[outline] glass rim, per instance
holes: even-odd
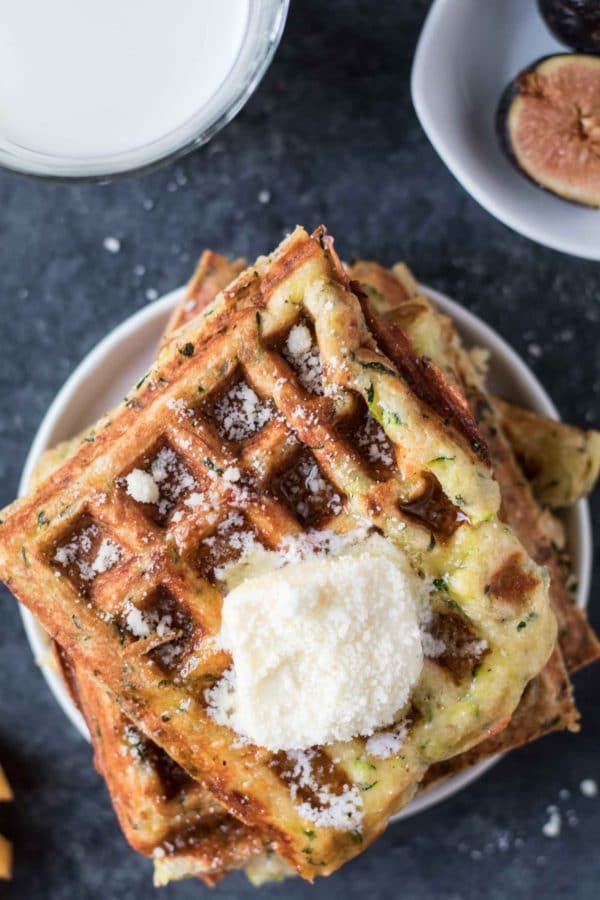
[[[250,46],[261,49],[260,54],[247,65],[240,80],[239,89],[201,123],[194,127],[196,118],[202,119],[202,110],[172,131],[153,142],[147,143],[131,150],[88,160],[92,171],[85,171],[86,159],[62,157],[22,149],[22,156],[17,145],[11,151],[0,146],[0,169],[32,179],[51,182],[74,183],[106,183],[137,175],[145,175],[186,155],[207,143],[237,115],[252,95],[265,75],[281,40],[291,0],[263,0],[255,7],[251,0],[247,30],[236,60],[215,96],[229,84],[236,75],[236,67],[243,52]],[[252,14],[265,15],[263,31],[251,37],[250,26]],[[168,150],[158,149],[155,155],[145,155],[152,146],[169,140],[172,135],[175,143]],[[69,171],[69,164],[81,167],[81,171]],[[184,133],[178,143],[175,137],[180,130]],[[136,157],[145,156],[143,160],[135,162]],[[122,166],[116,165],[119,159],[123,160]],[[106,169],[100,167],[105,161]]]

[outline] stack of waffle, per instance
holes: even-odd
[[[4,511],[0,528],[0,574],[20,601],[31,609],[55,641],[55,658],[90,729],[97,767],[105,779],[123,831],[134,850],[154,858],[156,884],[194,875],[211,884],[233,869],[244,868],[255,882],[294,873],[308,879],[333,871],[379,836],[390,818],[420,790],[477,762],[557,729],[579,728],[569,674],[600,656],[600,647],[574,597],[562,526],[552,507],[567,507],[591,490],[600,465],[600,435],[539,418],[486,393],[484,353],[464,348],[451,322],[422,294],[404,264],[389,270],[365,261],[342,267],[323,227],[310,236],[299,228],[271,255],[248,268],[207,251],[169,324],[154,365],[119,406],[82,435],[43,455],[29,493]],[[397,752],[384,758],[370,756],[364,737],[288,755],[249,744],[212,716],[206,696],[232,662],[216,645],[224,589],[217,572],[237,561],[249,541],[273,550],[290,540],[351,534],[358,523],[397,545],[431,586],[429,631],[434,647],[402,718],[402,742]],[[131,474],[150,473],[159,490],[145,499],[127,490]],[[289,334],[301,327],[301,347]]]

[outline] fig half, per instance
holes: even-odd
[[[541,14],[551,32],[562,43],[571,48],[581,52],[592,53],[600,53],[600,3],[596,0],[538,0],[538,6]]]
[[[600,57],[578,54],[560,54],[543,58],[519,74],[503,94],[498,111],[498,128],[506,152],[517,168],[539,186],[567,200],[594,207],[600,206]]]

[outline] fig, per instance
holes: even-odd
[[[571,48],[581,52],[594,53],[600,53],[600,3],[596,0],[538,0],[539,10],[549,29],[560,42]]]
[[[542,58],[523,71],[509,84],[500,101],[497,117],[498,130],[505,150],[519,171],[539,186],[569,201],[594,207],[600,206],[600,57],[580,54],[560,54]]]

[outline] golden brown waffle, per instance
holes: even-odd
[[[160,855],[156,863],[161,878],[199,875],[212,883],[225,872],[260,857],[266,849],[258,838],[248,839],[247,829],[231,817],[215,817],[214,810],[220,806],[206,791],[186,776],[164,752],[140,733],[102,689],[82,672],[87,687],[76,698],[90,725],[97,763],[105,777],[125,834],[134,848],[149,855],[156,849]],[[434,766],[427,771],[423,784],[427,786],[492,754],[504,751],[559,727],[576,727],[576,715],[569,680],[559,651],[554,653],[542,673],[530,682],[509,725],[498,735],[466,753]],[[206,250],[189,288],[170,320],[162,344],[166,343],[172,332],[194,316],[241,270],[241,263],[234,264]],[[547,461],[564,459],[563,443],[568,432],[567,446],[589,444],[590,434],[528,414],[530,426],[540,437],[533,446],[544,445]],[[531,519],[524,521],[522,511],[530,508],[528,497],[523,503],[523,475],[508,459],[497,473],[502,489],[504,507],[512,508],[515,527],[520,537],[529,533]],[[38,484],[67,456],[61,446],[45,454],[39,463]],[[171,782],[179,785],[174,809],[167,801],[160,786],[165,772],[171,773]],[[366,280],[379,281],[385,271],[374,264],[361,263],[361,270]],[[194,816],[195,837],[181,808],[206,809],[206,815]],[[562,464],[552,474],[546,464],[546,480],[551,476],[559,484],[564,481]],[[130,738],[133,734],[145,749],[141,756],[131,752]],[[403,304],[410,298],[399,281],[396,302]],[[498,468],[498,441],[491,440],[492,458]],[[439,348],[434,359],[444,365],[444,348]],[[506,411],[509,406],[494,398],[493,405]],[[427,315],[439,316],[426,300]],[[154,829],[147,833],[144,822],[154,823]],[[524,411],[510,407],[516,416],[525,416]],[[73,681],[72,666],[62,666],[68,673]],[[542,512],[538,509],[535,516],[543,520]],[[128,777],[123,777],[124,760]],[[179,849],[182,837],[186,847]]]
[[[264,852],[266,844],[257,831],[234,819],[203,785],[194,780],[159,747],[143,735],[127,717],[122,714],[112,699],[81,666],[75,672],[68,658],[59,648],[61,668],[69,683],[74,699],[84,714],[93,740],[96,768],[105,779],[123,831],[132,847],[143,855],[153,856],[164,875],[174,878],[197,876],[212,885],[227,871],[242,867],[250,858]]]
[[[568,507],[591,492],[600,472],[600,435],[597,431],[580,429],[564,423],[543,418],[499,398],[494,398],[493,405],[524,472],[531,483],[536,498],[543,504],[555,508]]]
[[[74,701],[86,719],[94,749],[96,767],[105,780],[125,837],[136,851],[155,858],[156,884],[172,879],[196,876],[213,885],[225,872],[245,865],[248,859],[265,852],[266,844],[257,831],[249,828],[227,813],[206,788],[191,778],[159,747],[140,732],[102,687],[89,676],[85,669],[73,662],[59,645],[55,643],[55,659]],[[169,320],[161,345],[165,344],[176,330],[195,316],[244,268],[241,261],[233,262],[208,250],[202,255],[192,280]],[[78,437],[62,443],[42,455],[32,477],[31,487],[35,488],[74,452],[85,438],[87,430]]]
[[[178,329],[191,321],[211,303],[219,292],[223,291],[244,269],[247,262],[243,259],[230,260],[208,249],[202,253],[193,276],[188,285],[184,297],[177,305],[169,319],[160,346],[166,345],[171,339]]]
[[[396,322],[411,339],[416,350],[428,356],[469,398],[472,408],[479,413],[479,424],[486,439],[502,493],[501,517],[514,529],[534,559],[550,568],[550,595],[554,610],[562,624],[559,644],[544,669],[528,686],[508,727],[472,750],[432,767],[423,782],[429,784],[496,753],[503,752],[555,729],[578,730],[578,717],[567,672],[563,660],[561,647],[572,670],[600,656],[600,645],[579,608],[573,606],[568,575],[569,568],[565,553],[556,553],[556,546],[560,541],[560,530],[550,514],[539,507],[503,432],[496,409],[496,401],[486,396],[479,375],[463,348],[450,320],[435,310],[427,298],[423,296],[405,266],[399,266],[393,271],[386,270],[374,263],[362,262],[352,267],[351,274],[361,282],[374,308],[387,318]],[[545,421],[535,417],[537,430],[541,433],[546,429]],[[574,433],[579,430],[564,426]],[[555,457],[562,453],[556,448]],[[552,440],[553,429],[547,440]]]
[[[409,800],[428,765],[469,748],[506,725],[527,682],[544,666],[556,634],[542,574],[507,527],[497,520],[499,493],[488,466],[486,449],[462,396],[435,370],[404,349],[400,371],[382,350],[386,327],[372,333],[323,232],[310,239],[300,228],[272,255],[245,272],[195,321],[178,333],[123,405],[95,428],[95,436],[34,494],[10,506],[0,532],[0,571],[11,588],[71,654],[107,687],[124,710],[191,775],[202,778],[229,810],[265,833],[303,877],[329,873],[375,839],[393,812]],[[403,721],[407,731],[400,756],[382,760],[369,757],[363,739],[311,750],[300,760],[240,743],[227,728],[214,724],[203,695],[230,663],[210,639],[219,629],[221,592],[215,583],[215,568],[231,559],[237,546],[249,535],[269,547],[280,546],[284,538],[306,535],[309,529],[347,531],[359,522],[377,529],[401,547],[432,582],[432,631],[445,651],[427,662]],[[314,331],[324,378],[314,378],[316,364],[293,369],[282,350],[288,331],[301,319]],[[159,502],[141,505],[128,495],[124,480],[135,467],[160,473]],[[229,426],[240,383],[250,383],[259,400],[252,419],[261,430]],[[390,466],[373,460],[359,438],[363,429],[373,428],[371,413],[392,448]],[[315,467],[323,486],[314,497],[303,489],[306,465]]]
[[[82,672],[87,688],[76,698],[89,721],[95,747],[97,764],[104,774],[126,835],[136,849],[148,854],[157,849],[161,855],[156,864],[163,878],[199,875],[212,883],[227,870],[241,866],[264,850],[262,841],[248,839],[247,829],[231,817],[214,816],[220,805],[192,780],[159,748],[140,733],[102,689]],[[535,738],[555,727],[573,727],[576,720],[570,687],[560,653],[554,653],[542,673],[530,682],[508,727],[497,736],[446,762],[430,767],[422,784],[428,785],[487,756]],[[530,457],[537,446],[543,447],[545,481],[565,496],[564,464],[552,467],[553,460],[564,461],[566,447],[588,445],[593,434],[542,419],[494,398],[494,407],[502,412],[503,426],[508,416],[521,420],[526,416],[527,431],[539,435],[529,450]],[[241,263],[232,263],[206,250],[186,294],[171,318],[163,342],[167,341],[172,331],[192,318],[241,270]],[[505,506],[518,511],[522,506],[522,473],[506,471],[500,479]],[[38,482],[67,456],[67,443],[44,454],[40,462]],[[178,785],[177,802],[172,810],[161,787],[165,773],[170,773],[170,783]],[[145,748],[143,754],[131,753],[131,735],[137,735],[136,743]],[[194,838],[184,810],[189,806],[193,811]],[[146,820],[155,826],[148,834],[144,826]],[[572,495],[573,477],[569,475],[567,487]],[[125,758],[128,778],[121,776]],[[443,353],[438,352],[436,361],[443,362]],[[206,809],[206,815],[197,816],[198,809]],[[492,458],[498,463],[492,440]],[[406,303],[407,298],[403,293],[398,302]],[[378,267],[371,266],[376,280]],[[78,441],[73,440],[71,449],[75,451]],[[588,491],[594,481],[588,477]]]
[[[416,352],[425,356],[442,369],[445,375],[468,400],[494,459],[494,469],[502,490],[503,499],[502,516],[520,536],[531,555],[548,568],[553,586],[553,606],[558,619],[561,647],[570,672],[600,657],[600,645],[588,623],[584,612],[573,602],[572,593],[566,583],[565,555],[554,546],[562,540],[556,533],[556,525],[551,515],[537,504],[502,427],[502,414],[495,409],[497,401],[487,395],[470,357],[463,349],[450,319],[434,310],[429,300],[421,294],[415,281],[405,265],[396,266],[393,271],[385,270],[373,263],[360,263],[352,269],[352,275],[366,284],[373,310],[393,322],[408,335]],[[536,431],[547,434],[546,443],[553,443],[555,455],[560,454],[554,429],[547,430],[548,421],[536,417]],[[570,443],[578,438],[594,444],[600,437],[596,432],[583,432],[570,426],[563,426],[571,435]],[[587,491],[592,489],[594,481],[587,481]]]

